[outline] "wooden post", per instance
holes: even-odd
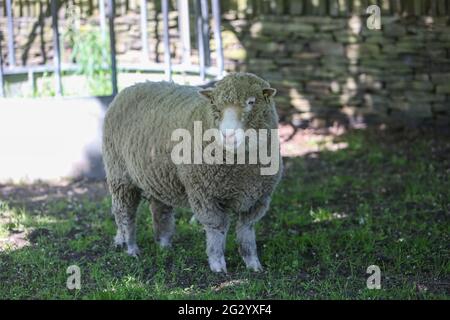
[[[163,31],[164,35],[163,39],[164,43],[164,51],[165,71],[166,80],[171,82],[172,78],[172,72],[170,48],[169,37],[169,21],[168,12],[169,8],[168,7],[169,5],[168,0],[162,0],[163,25]]]
[[[54,58],[53,56],[56,88],[56,95],[61,96],[63,92],[62,90],[61,67],[61,54],[59,37],[58,22],[58,0],[51,0],[51,12],[52,18],[53,40],[53,44]]]
[[[117,71],[116,60],[115,37],[114,23],[115,11],[115,0],[108,0],[108,14],[109,24],[110,46],[111,69],[112,92],[113,93],[111,94],[116,95],[118,91],[117,80]]]
[[[221,18],[220,5],[219,0],[212,0],[212,11],[214,23],[214,33],[216,48],[216,52],[218,72],[218,78],[222,77],[224,69],[224,64],[223,47],[221,33]]]

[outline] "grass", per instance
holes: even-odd
[[[46,202],[44,207],[34,208],[16,201],[3,200],[0,209],[0,238],[23,234],[25,244],[19,247],[4,245],[0,248],[0,299],[290,299],[448,299],[450,289],[450,261],[449,257],[450,229],[450,180],[450,141],[432,133],[387,133],[380,131],[369,130],[351,132],[335,139],[348,143],[348,148],[334,152],[326,151],[286,161],[286,175],[274,196],[270,211],[256,228],[260,255],[265,271],[258,274],[247,271],[238,254],[233,232],[228,236],[227,252],[228,276],[210,273],[204,251],[204,235],[200,226],[190,223],[191,213],[187,210],[179,210],[174,248],[169,251],[160,250],[154,242],[149,209],[145,202],[139,208],[138,242],[142,252],[141,259],[134,259],[111,247],[116,226],[110,213],[110,198],[106,196],[95,199],[62,199]],[[366,288],[367,268],[372,264],[381,268],[381,290],[370,290]],[[81,290],[66,289],[67,267],[78,265],[81,271]]]

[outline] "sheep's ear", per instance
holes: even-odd
[[[207,89],[203,89],[198,91],[199,95],[200,95],[206,98],[211,101],[212,101],[213,95],[213,89],[209,88]]]
[[[276,89],[272,88],[265,88],[264,90],[263,88],[263,93],[264,97],[268,98],[273,97],[276,95],[277,91]]]

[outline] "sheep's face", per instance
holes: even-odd
[[[228,148],[236,148],[245,140],[245,131],[248,129],[270,129],[273,125],[274,106],[271,97],[275,96],[276,90],[269,87],[268,83],[261,79],[251,74],[238,73],[226,77],[217,83],[215,87],[198,91],[200,94],[208,99],[210,103],[210,109],[215,120],[216,128],[220,131],[221,143]]]

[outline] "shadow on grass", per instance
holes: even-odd
[[[139,208],[138,241],[143,253],[140,259],[134,259],[111,247],[115,230],[114,220],[110,213],[110,201],[102,182],[78,181],[62,186],[35,185],[29,186],[0,185],[2,203],[0,214],[0,298],[127,299],[202,299],[282,298],[287,299],[447,298],[450,280],[448,275],[449,211],[450,187],[448,177],[450,165],[450,141],[432,132],[386,132],[378,130],[351,131],[332,138],[333,143],[345,143],[347,148],[334,151],[322,151],[324,146],[314,146],[313,150],[300,157],[285,158],[285,176],[274,196],[270,211],[257,227],[257,238],[260,255],[265,271],[259,275],[246,271],[238,255],[233,232],[229,235],[226,253],[229,275],[216,275],[209,272],[204,251],[204,236],[199,225],[190,224],[190,210],[179,210],[174,248],[170,251],[162,251],[154,244],[149,209],[144,201]],[[376,264],[382,269],[382,290],[366,289],[367,267]],[[78,265],[81,270],[81,290],[69,291],[66,286],[69,265]]]

